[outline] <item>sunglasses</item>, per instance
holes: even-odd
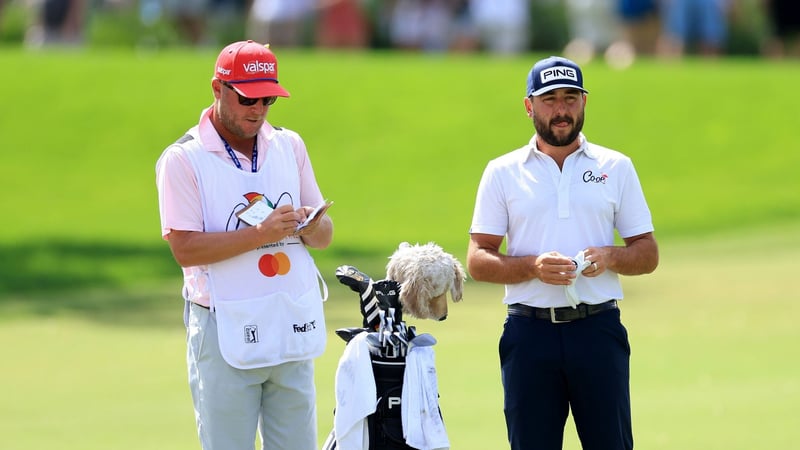
[[[220,80],[221,84],[222,84],[233,91],[238,95],[238,101],[240,105],[246,106],[250,106],[254,105],[258,102],[259,98],[251,98],[243,96],[237,92],[231,84],[225,81]],[[277,96],[261,97],[260,99],[264,106],[272,105],[276,102]]]

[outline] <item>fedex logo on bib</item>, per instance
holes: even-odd
[[[249,74],[256,73],[275,74],[276,66],[275,62],[264,62],[256,60],[246,63],[242,65],[244,71]]]
[[[542,84],[544,84],[558,80],[569,80],[578,83],[577,73],[575,69],[561,66],[557,66],[549,69],[543,70],[540,74],[540,79]]]

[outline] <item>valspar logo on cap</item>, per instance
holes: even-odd
[[[273,74],[276,70],[276,62],[265,62],[256,60],[241,64],[245,73],[251,74],[258,73]]]
[[[568,67],[563,67],[559,66],[553,68],[544,70],[540,73],[541,83],[544,84],[558,80],[570,80],[577,83],[578,81],[577,73],[575,69]]]
[[[278,62],[276,57],[269,47],[251,40],[234,42],[225,47],[219,54],[215,67],[215,77],[230,84],[236,92],[245,97],[252,98],[258,98],[274,96],[289,97],[289,93],[278,83]]]

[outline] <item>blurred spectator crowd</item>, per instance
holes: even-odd
[[[157,23],[168,23],[179,37],[181,44],[196,46],[220,46],[231,40],[248,38],[278,47],[308,47],[356,49],[387,48],[426,52],[466,52],[483,51],[501,55],[510,55],[560,44],[563,48],[546,48],[580,60],[587,60],[602,52],[607,61],[622,65],[630,63],[636,55],[651,55],[666,58],[678,58],[689,53],[711,57],[727,54],[733,31],[743,23],[762,25],[756,37],[758,52],[769,57],[800,57],[800,0],[16,0],[0,0],[0,12],[11,3],[24,3],[34,18],[24,38],[29,46],[53,44],[82,45],[86,25],[96,10],[126,10],[134,12],[145,30]],[[753,13],[762,19],[753,21]]]

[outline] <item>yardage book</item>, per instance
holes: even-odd
[[[326,201],[314,209],[311,214],[308,215],[305,221],[299,224],[294,232],[298,232],[304,228],[318,220],[322,217],[327,210],[333,203],[332,201]]]
[[[264,221],[273,209],[269,205],[264,197],[259,196],[257,200],[252,201],[247,207],[236,213],[236,216],[241,220],[251,226],[254,226]]]
[[[266,201],[263,197],[250,203],[247,207],[243,209],[236,214],[239,219],[251,226],[254,226],[264,221],[273,209]],[[332,201],[326,201],[314,209],[307,217],[305,221],[299,224],[295,230],[297,232],[310,225],[321,217],[333,203]]]

